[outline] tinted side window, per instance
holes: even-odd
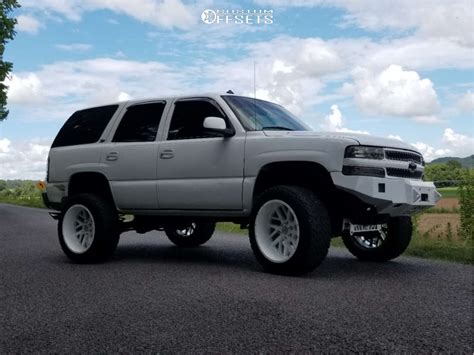
[[[94,143],[98,141],[104,130],[117,109],[119,105],[109,105],[111,106],[106,106],[83,110],[75,112],[66,122],[59,132],[53,143],[52,148],[56,147],[76,145]]]
[[[171,121],[168,136],[168,140],[189,139],[202,138],[219,137],[219,135],[208,131],[203,127],[204,118],[212,116],[224,118],[224,115],[217,105],[205,100],[194,100],[192,101],[183,101],[175,103],[175,107]]]
[[[165,105],[164,101],[159,103],[144,104],[133,106],[128,108],[119,125],[114,136],[113,142],[149,142],[155,140],[160,120],[164,110]]]

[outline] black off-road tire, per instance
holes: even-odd
[[[206,243],[212,236],[215,230],[215,223],[191,223],[194,227],[192,234],[188,236],[183,235],[178,232],[178,230],[185,229],[187,226],[179,226],[171,225],[164,228],[166,234],[170,241],[179,247],[196,247]]]
[[[362,260],[382,262],[394,259],[401,255],[407,248],[411,240],[412,234],[412,222],[410,217],[404,217],[392,217],[388,223],[387,234],[386,238],[380,246],[376,248],[365,248],[358,243],[349,233],[344,233],[342,237],[344,244],[351,253],[359,259]]]
[[[58,234],[61,247],[65,254],[73,261],[77,263],[94,263],[103,261],[110,257],[114,252],[118,244],[120,236],[118,214],[113,204],[102,197],[92,194],[85,193],[71,196],[65,204],[58,222]],[[76,205],[81,205],[86,207],[92,214],[95,226],[95,231],[93,240],[88,250],[82,253],[77,253],[70,249],[64,240],[63,229],[64,218],[68,210]]]
[[[314,192],[303,187],[282,185],[273,187],[265,191],[258,196],[254,204],[249,225],[249,234],[251,247],[257,260],[263,267],[266,272],[278,274],[298,276],[313,270],[320,265],[327,255],[331,239],[331,225],[329,216],[326,208]],[[296,215],[300,229],[299,240],[296,250],[289,260],[281,263],[277,263],[270,260],[263,254],[257,242],[256,236],[255,223],[260,208],[267,202],[273,200],[281,200],[290,206]]]

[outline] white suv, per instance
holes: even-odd
[[[410,215],[435,204],[440,197],[432,183],[423,181],[424,162],[421,154],[411,146],[395,140],[345,133],[314,132],[282,107],[270,102],[229,94],[208,94],[126,102],[78,111],[69,118],[56,137],[49,154],[47,184],[44,200],[47,206],[58,211],[60,244],[67,255],[76,262],[92,262],[106,258],[115,250],[121,232],[131,230],[143,233],[153,230],[164,230],[172,242],[179,246],[199,246],[212,236],[216,222],[229,221],[249,228],[250,242],[257,259],[267,271],[285,274],[301,274],[312,270],[320,264],[327,254],[331,238],[341,236],[350,252],[361,259],[382,261],[398,257],[409,244],[412,232]]]

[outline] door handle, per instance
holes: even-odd
[[[118,152],[109,152],[106,157],[106,160],[109,161],[117,161],[118,159]]]
[[[160,154],[160,159],[172,159],[174,156],[174,151],[172,150],[163,150]]]

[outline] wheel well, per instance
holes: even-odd
[[[106,177],[100,173],[89,172],[85,173],[78,173],[73,175],[70,180],[68,190],[68,197],[82,193],[91,193],[105,198],[108,200],[113,202],[113,198],[109,183]]]
[[[277,162],[266,165],[261,169],[257,177],[254,189],[253,200],[261,193],[272,186],[281,185],[294,185],[304,187],[314,192],[322,201],[326,206],[332,222],[333,230],[337,230],[338,226],[343,223],[341,214],[338,210],[339,192],[335,187],[329,173],[322,165],[313,162],[297,161],[292,161],[288,162]]]
[[[257,178],[254,190],[254,198],[262,192],[270,187],[278,185],[295,185],[305,187],[315,192],[319,195],[325,192],[328,188],[332,189],[334,186],[331,177],[325,168],[319,164],[312,162],[295,161],[291,162],[277,162],[268,164],[261,168]]]

